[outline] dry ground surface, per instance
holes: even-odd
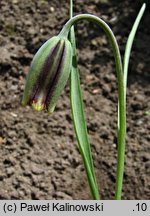
[[[30,107],[23,108],[20,103],[23,93],[27,73],[33,56],[37,50],[46,40],[59,32],[62,26],[68,18],[68,5],[65,0],[0,0],[0,7],[0,123],[0,199],[91,199],[86,177],[73,129],[69,99],[69,82],[61,96],[54,114],[50,116],[45,112],[36,112]],[[82,21],[76,27],[76,32],[81,83],[85,105],[88,129],[98,183],[102,199],[113,199],[115,185],[117,140],[116,136],[117,112],[117,87],[115,67],[112,50],[106,37],[100,28],[88,22]],[[123,199],[150,199],[150,115],[147,115],[150,111],[150,69],[149,65],[150,55],[150,7],[148,6],[137,33],[132,52],[129,70],[127,97],[127,125],[126,158],[123,192]],[[74,13],[90,13],[95,14],[104,19],[112,28],[117,38],[122,54],[124,53],[126,40],[142,1],[96,0],[83,1],[76,0]]]

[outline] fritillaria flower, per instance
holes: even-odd
[[[53,37],[43,44],[34,57],[28,74],[24,93],[22,103],[24,106],[30,103],[35,110],[42,110],[47,109],[49,113],[53,112],[56,105],[58,99],[67,82],[71,70],[72,60],[72,49],[71,44],[66,37],[60,37],[59,35]]]

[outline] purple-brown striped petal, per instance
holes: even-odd
[[[68,79],[71,68],[72,56],[72,50],[70,42],[66,38],[62,38],[58,37],[54,37],[45,43],[39,50],[35,56],[32,62],[30,70],[28,76],[22,103],[24,105],[28,104],[32,104],[34,109],[39,110],[48,109],[49,113],[53,112],[54,108],[59,97]]]

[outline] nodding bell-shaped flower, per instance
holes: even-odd
[[[66,37],[60,37],[59,35],[53,37],[44,43],[35,55],[32,61],[30,69],[28,74],[24,93],[23,97],[22,104],[23,105],[31,104],[35,110],[42,110],[47,109],[49,113],[53,112],[56,105],[58,99],[67,82],[71,70],[72,60],[72,49],[71,44]]]

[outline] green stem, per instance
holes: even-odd
[[[117,199],[121,199],[122,188],[123,178],[124,168],[125,148],[126,125],[126,114],[125,99],[124,92],[123,73],[121,57],[118,45],[115,37],[112,31],[108,25],[101,19],[93,15],[86,14],[82,14],[74,17],[67,22],[60,33],[61,38],[62,37],[67,37],[68,34],[72,25],[78,21],[83,19],[91,21],[95,23],[101,27],[104,31],[108,37],[111,43],[113,49],[116,66],[117,77],[118,83],[118,100],[119,106],[118,104],[119,113],[118,126],[119,124],[118,137],[118,148],[117,169],[116,189],[116,193],[115,198]]]
[[[70,0],[69,12],[70,20],[73,16],[73,0]]]

